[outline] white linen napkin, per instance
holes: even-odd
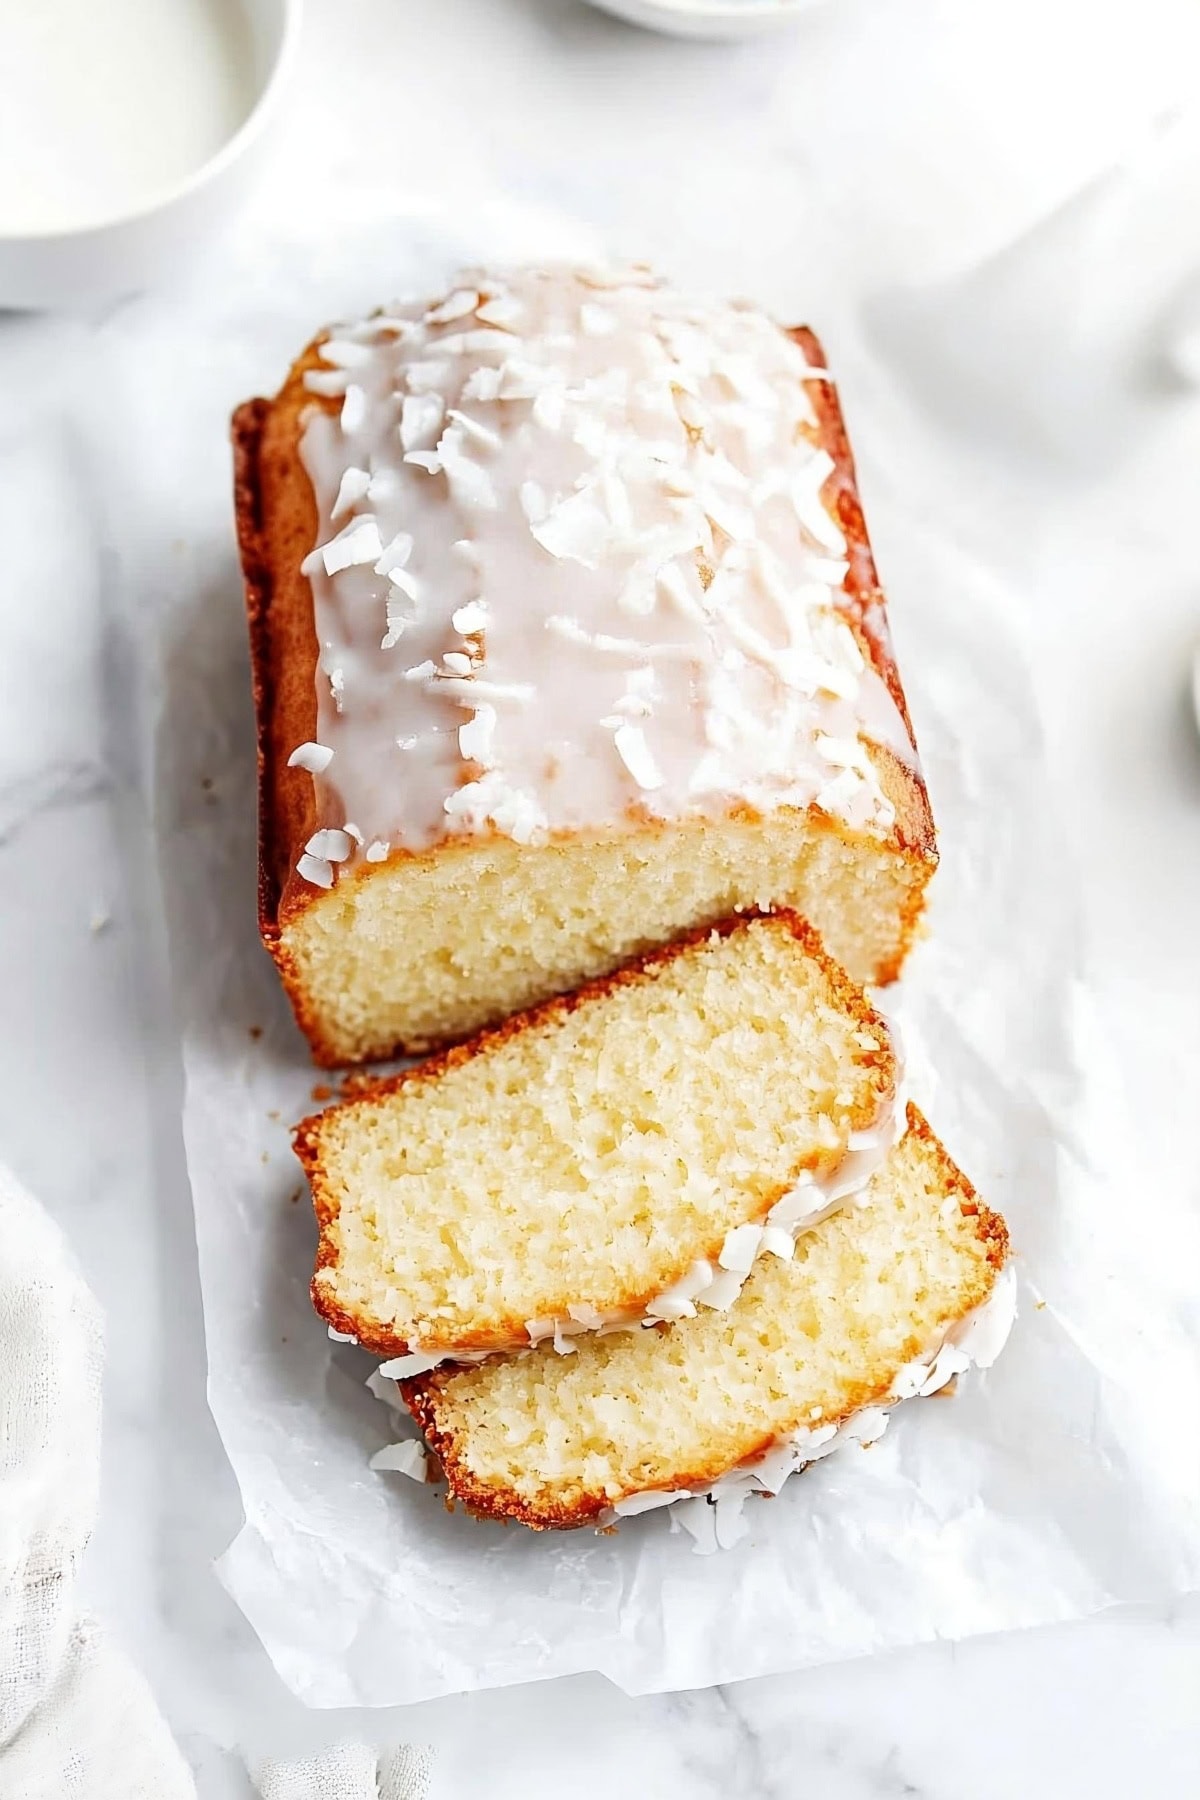
[[[0,1795],[5,1800],[195,1800],[195,1785],[144,1680],[90,1617],[77,1611],[74,1586],[97,1510],[104,1327],[99,1307],[76,1269],[61,1231],[11,1173],[0,1163]],[[425,1800],[431,1766],[430,1752],[404,1745],[381,1753],[362,1744],[341,1744],[298,1762],[266,1762],[252,1772],[264,1800]]]
[[[266,1763],[251,1771],[262,1800],[425,1800],[432,1768],[432,1753],[423,1747],[404,1746],[380,1754],[362,1743],[343,1743],[302,1761]]]
[[[76,1604],[74,1584],[97,1509],[103,1324],[99,1309],[71,1260],[62,1234],[28,1192],[0,1164],[0,1792],[6,1800],[193,1800],[195,1786],[142,1678]]]

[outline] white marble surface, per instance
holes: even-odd
[[[1087,42],[1075,41],[1070,8],[828,0],[784,39],[742,48],[666,45],[557,0],[313,0],[300,81],[261,205],[302,209],[306,184],[340,174],[355,204],[420,192],[442,207],[488,178],[598,226],[621,247],[785,305],[798,291],[832,339],[822,297],[849,292],[880,328],[937,333],[939,293],[953,294],[1000,244],[1048,216],[1058,233],[1033,275],[993,267],[981,292],[976,343],[988,344],[995,292],[1015,290],[1032,401],[962,350],[962,375],[929,396],[931,421],[961,438],[965,480],[936,523],[950,533],[1029,481],[1059,500],[1029,537],[996,534],[995,570],[1023,585],[1062,788],[1125,1087],[1146,1116],[1146,1180],[1186,1167],[1200,1064],[1193,1039],[1200,970],[1200,754],[1185,707],[1187,657],[1200,632],[1200,572],[1189,498],[1200,466],[1200,395],[1169,378],[1162,354],[1193,316],[1200,243],[1189,155],[1165,157],[1147,122],[1170,115],[1188,62],[1183,12],[1155,0],[1124,33],[1116,9],[1091,8]],[[237,1526],[237,1497],[205,1406],[203,1335],[178,1118],[178,1066],[123,645],[106,622],[105,594],[120,577],[121,520],[100,516],[92,449],[72,420],[98,319],[5,321],[0,329],[0,543],[19,550],[0,586],[0,947],[6,983],[0,1055],[0,1150],[65,1224],[109,1317],[104,1505],[86,1581],[89,1597],[146,1669],[196,1770],[203,1800],[248,1793],[237,1749],[285,1751],[356,1731],[437,1744],[439,1799],[537,1794],[682,1796],[942,1797],[1184,1795],[1200,1786],[1200,1605],[1134,1610],[1018,1638],[970,1642],[703,1693],[634,1701],[591,1679],[443,1701],[371,1718],[305,1714],[286,1694],[208,1565]],[[1104,211],[1112,279],[1101,294],[1071,278],[1095,220],[1071,191],[1140,138],[1125,211]],[[905,473],[880,443],[859,445],[867,477],[904,491]],[[1028,123],[1069,102],[1071,128],[1031,149]],[[1107,405],[1076,430],[1073,395]]]

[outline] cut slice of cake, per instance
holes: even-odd
[[[886,1025],[795,914],[743,915],[662,950],[302,1122],[295,1145],[311,1184],[321,1235],[312,1297],[328,1324],[378,1353],[436,1361],[448,1354],[556,1339],[649,1315],[666,1319],[730,1304],[758,1251],[790,1254],[795,1231],[863,1182],[894,1141],[896,1064]]]
[[[799,1239],[792,1260],[768,1256],[757,1263],[733,1307],[662,1326],[582,1339],[567,1357],[546,1346],[469,1368],[439,1370],[401,1383],[401,1391],[441,1464],[452,1495],[479,1515],[516,1519],[538,1529],[593,1524],[701,1493],[776,1491],[784,1476],[846,1439],[878,1436],[892,1403],[942,1385],[971,1362],[990,1363],[1002,1344],[1012,1317],[1011,1279],[997,1287],[1009,1247],[1004,1223],[982,1204],[915,1109],[908,1108],[908,1132],[870,1183],[867,1207],[837,1213]]]
[[[900,972],[936,859],[933,829],[835,390],[812,332],[787,332],[754,308],[679,295],[643,270],[533,269],[464,275],[436,304],[406,304],[321,335],[300,356],[277,398],[246,403],[234,419],[237,519],[250,625],[260,762],[260,925],[318,1061],[333,1065],[448,1043],[740,908],[790,906],[812,921],[853,977],[884,983]]]

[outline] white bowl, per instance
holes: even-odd
[[[741,4],[728,0],[722,4],[709,4],[704,0],[590,0],[591,4],[622,19],[659,32],[682,37],[725,39],[754,35],[792,22],[816,0],[746,0]]]
[[[240,0],[253,47],[253,105],[241,125],[225,143],[193,172],[135,210],[79,228],[7,235],[0,232],[0,309],[50,308],[91,304],[139,290],[176,265],[220,223],[244,189],[264,142],[264,134],[292,65],[299,32],[301,0]]]

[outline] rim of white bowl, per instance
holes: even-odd
[[[589,0],[603,11],[629,5],[646,14],[657,13],[672,19],[692,19],[727,23],[787,16],[813,7],[815,0],[714,0],[663,0]]]
[[[191,173],[134,208],[74,227],[53,227],[43,231],[0,232],[0,250],[17,244],[44,245],[78,241],[119,228],[130,226],[168,209],[209,183],[242,155],[263,129],[288,76],[297,53],[304,0],[281,0],[283,17],[278,46],[255,99],[242,122],[211,156],[198,165]]]

